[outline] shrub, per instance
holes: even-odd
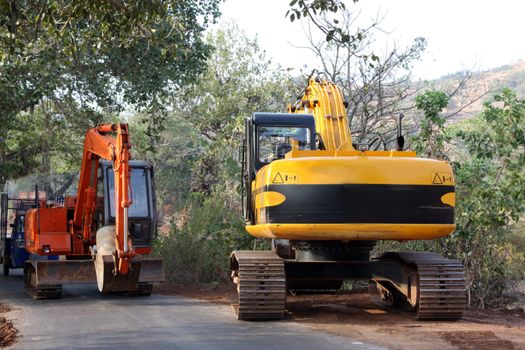
[[[208,283],[216,281],[223,281],[229,279],[229,256],[234,249],[253,249],[261,246],[262,242],[246,233],[242,224],[240,215],[226,206],[219,196],[215,196],[204,199],[200,196],[193,196],[188,207],[188,213],[180,223],[172,222],[168,235],[160,237],[156,249],[157,253],[164,258],[165,273],[168,282],[177,283]]]

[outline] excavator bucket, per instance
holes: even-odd
[[[136,257],[131,260],[131,269],[127,275],[114,275],[115,264],[113,256],[104,256],[98,255],[95,261],[95,267],[98,289],[102,292],[123,292],[145,294],[150,294],[152,285],[156,283],[164,281],[164,275],[162,259],[158,258],[144,258]],[[149,293],[144,292],[149,290]]]
[[[145,294],[147,289],[151,293],[152,284],[159,282],[164,281],[164,272],[161,258],[145,258],[141,256],[136,256],[131,259],[131,265],[127,275],[115,274],[116,261],[114,257],[115,245],[115,226],[106,226],[99,229],[96,234],[97,252],[95,260],[95,269],[98,288],[101,292],[123,292]]]

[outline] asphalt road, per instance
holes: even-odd
[[[63,298],[52,300],[33,300],[23,292],[22,276],[0,278],[0,302],[12,306],[13,310],[4,315],[15,323],[21,336],[12,349],[113,349],[118,347],[125,349],[228,349],[282,349],[286,350],[331,349],[383,349],[375,345],[367,344],[345,337],[340,337],[312,330],[306,326],[289,321],[271,322],[251,322],[237,321],[231,307],[202,301],[175,296],[152,295],[151,297],[133,297],[100,295],[95,285],[71,285],[63,287]]]

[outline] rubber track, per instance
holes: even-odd
[[[239,320],[274,320],[283,319],[286,300],[286,281],[284,265],[284,261],[273,251],[236,251],[232,253],[232,259],[235,259],[238,268],[234,270],[232,275],[237,283],[238,293],[238,300],[233,306]]]
[[[466,304],[466,287],[463,267],[460,261],[445,258],[435,253],[405,252],[395,254],[406,264],[416,265],[419,277],[417,320],[456,320],[461,318],[465,310]]]

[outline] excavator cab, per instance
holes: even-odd
[[[305,115],[282,113],[254,113],[251,118],[246,119],[246,142],[248,146],[246,150],[246,155],[245,159],[250,163],[248,168],[254,172],[254,173],[272,161],[284,158],[286,153],[291,150],[294,145],[300,149],[306,149],[315,150],[315,144],[312,140],[315,134],[315,125],[314,118],[310,115]]]
[[[315,142],[313,141],[316,134],[315,129],[315,124],[313,116],[308,115],[281,113],[264,113],[258,112],[245,120],[245,138],[243,144],[242,155],[243,197],[244,215],[246,223],[253,222],[253,210],[251,185],[255,178],[257,172],[265,166],[274,161],[285,158],[286,153],[295,148],[301,150],[315,150]]]
[[[155,188],[153,168],[148,162],[142,161],[130,161],[130,183],[131,191],[130,193],[133,204],[129,207],[128,226],[133,245],[138,251],[149,248],[156,234],[156,209]],[[115,195],[114,176],[113,165],[110,161],[101,160],[99,166],[97,186],[97,229],[103,226],[115,225],[115,205],[114,201]]]

